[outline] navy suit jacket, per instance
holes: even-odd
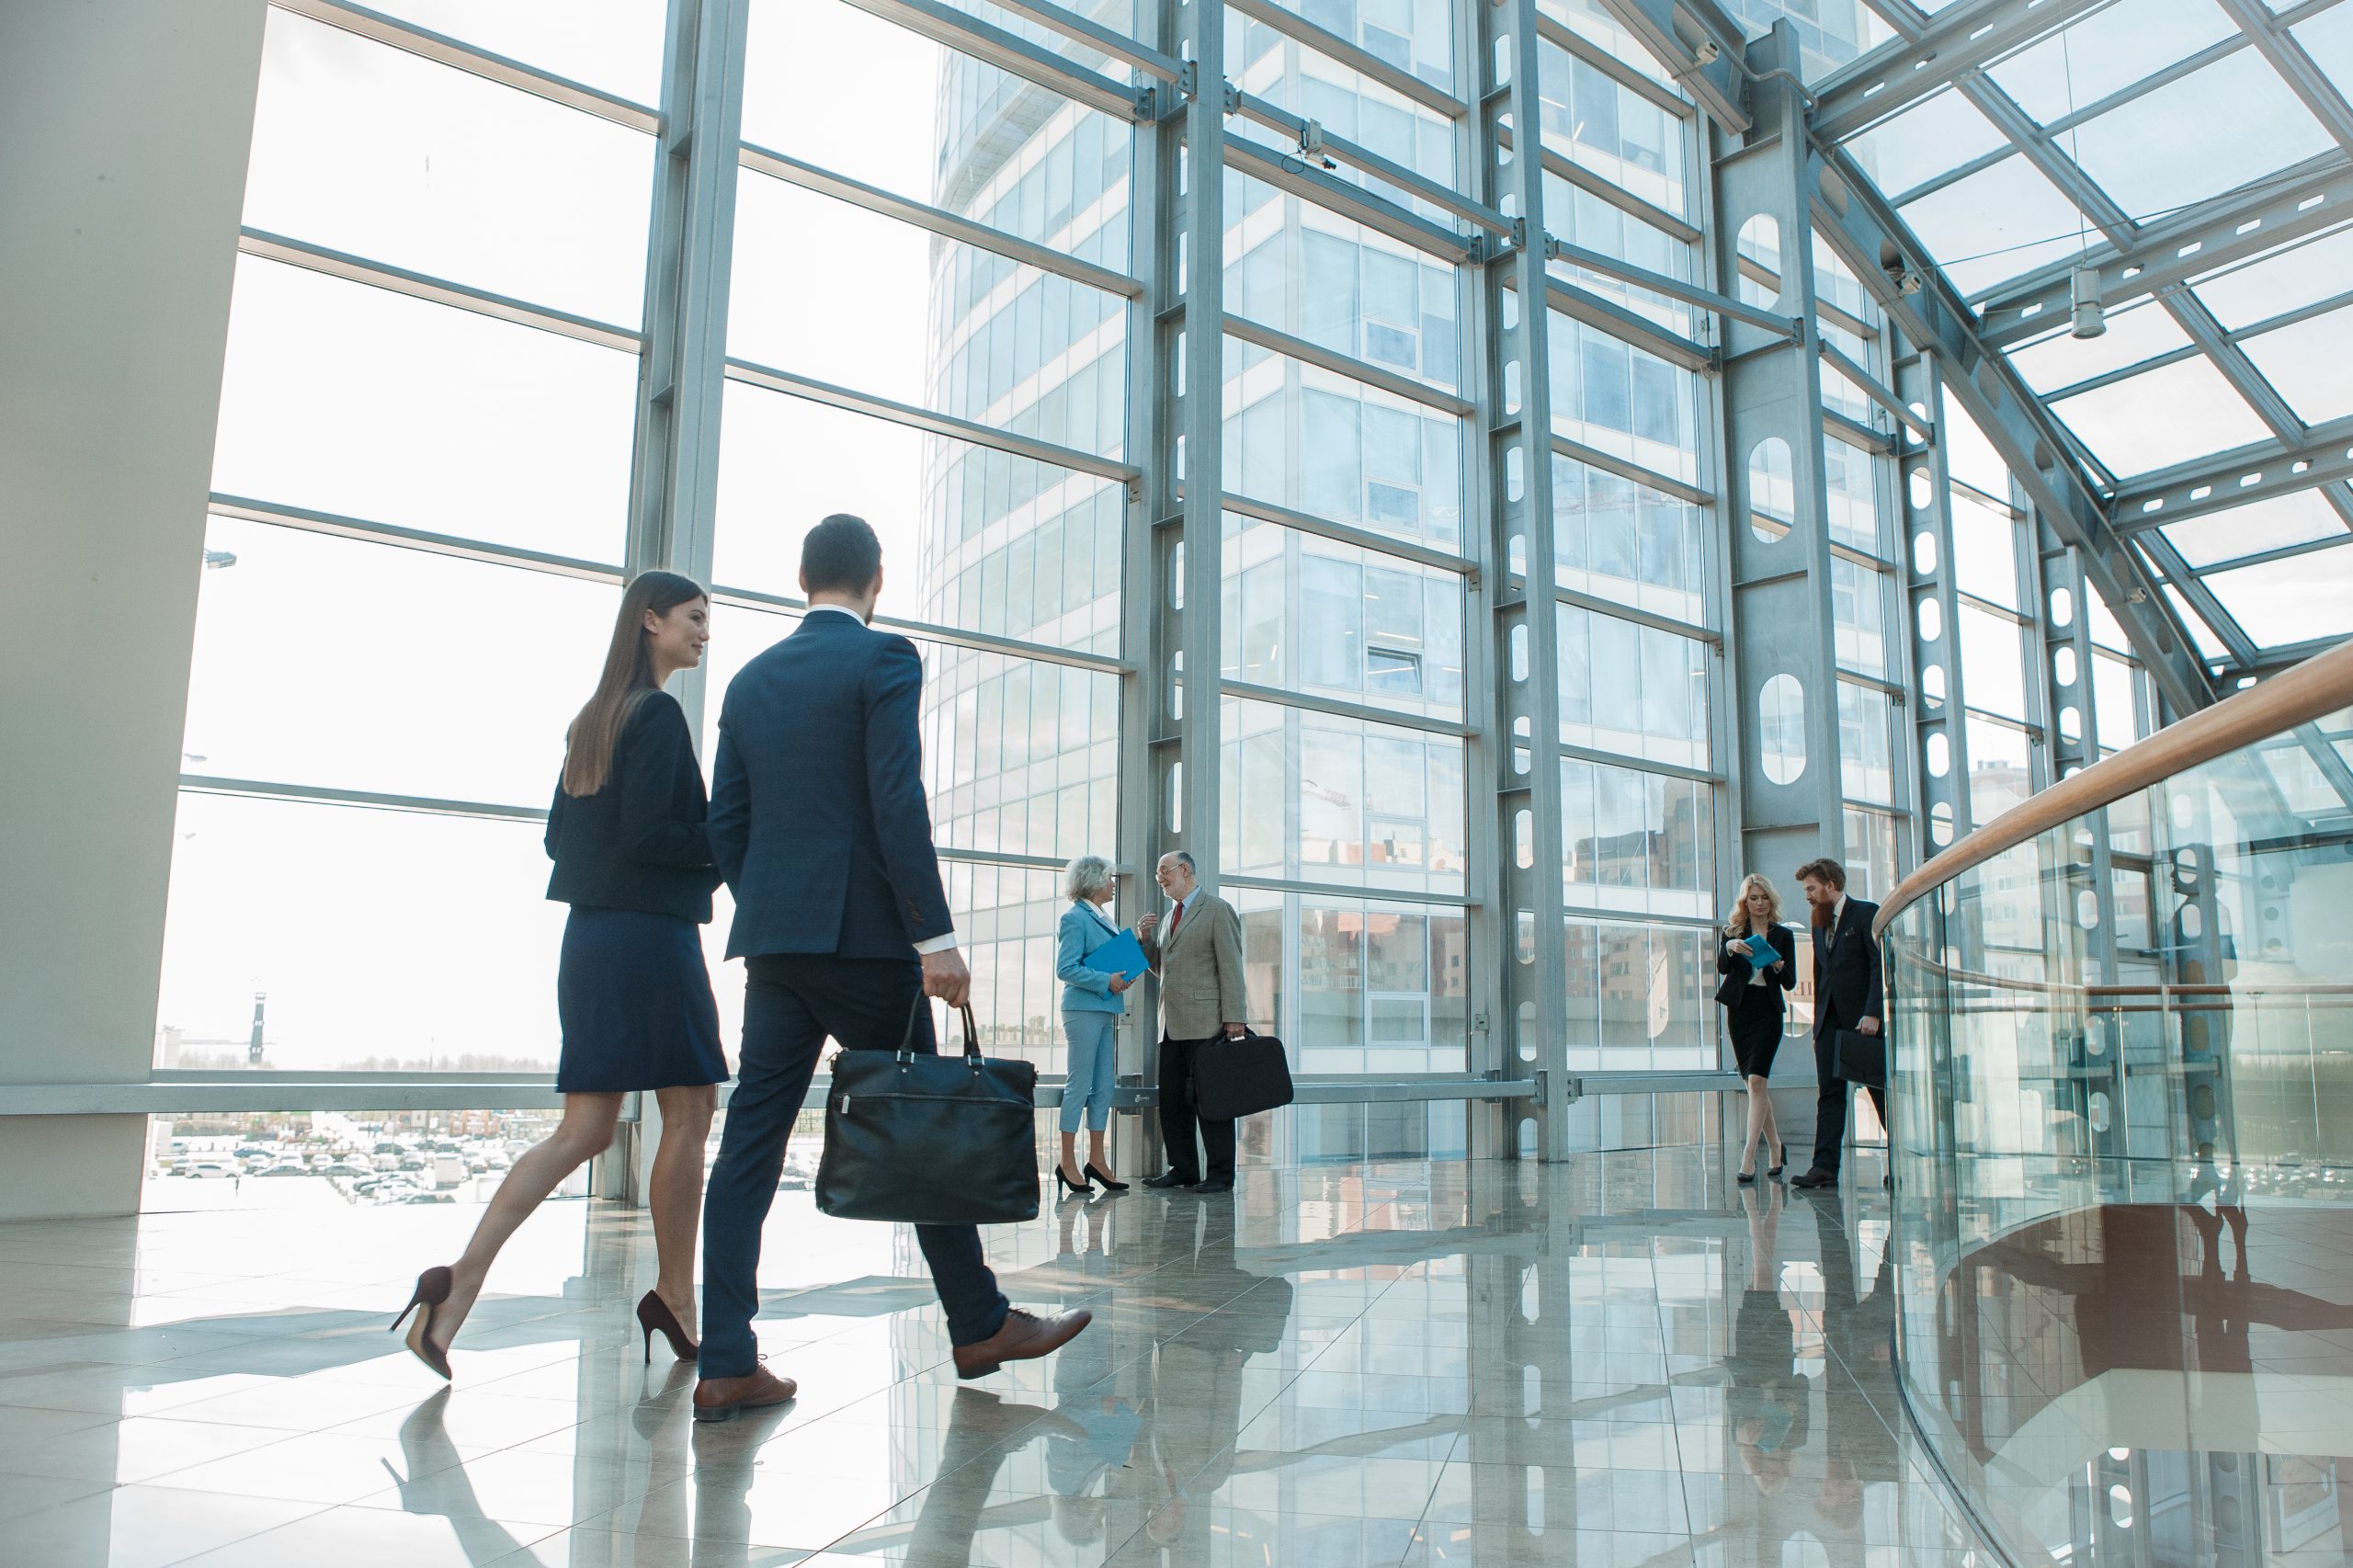
[[[1813,942],[1813,963],[1816,1037],[1823,1038],[1833,1028],[1853,1029],[1865,1016],[1884,1020],[1881,954],[1870,927],[1880,905],[1849,896],[1838,922],[1834,941],[1826,945],[1817,933]]]
[[[827,954],[847,958],[912,958],[914,943],[952,931],[921,778],[917,706],[923,673],[915,646],[903,636],[875,631],[845,615],[808,614],[795,631],[753,659],[730,684],[722,706],[708,828],[714,862],[733,892],[736,907],[725,955]]]

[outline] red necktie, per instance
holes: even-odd
[[[1172,938],[1181,918],[1183,904],[1180,901],[1173,910],[1170,921],[1169,933]]]

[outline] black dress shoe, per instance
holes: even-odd
[[[1194,1192],[1201,1194],[1230,1193],[1234,1189],[1234,1182],[1229,1178],[1212,1178],[1192,1184],[1191,1188]]]
[[[1148,1187],[1158,1188],[1188,1187],[1196,1184],[1197,1178],[1172,1170],[1154,1176],[1144,1178],[1143,1185]]]
[[[1838,1179],[1836,1173],[1824,1171],[1816,1167],[1792,1179],[1790,1184],[1792,1187],[1806,1188],[1833,1187],[1836,1186]]]

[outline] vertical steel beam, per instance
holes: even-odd
[[[671,0],[665,66],[660,145],[651,220],[626,566],[632,572],[662,567],[708,582],[711,569],[725,350],[749,0]],[[693,672],[688,714],[699,736],[699,672]]]
[[[1722,396],[1725,426],[1725,529],[1733,571],[1730,628],[1739,676],[1744,866],[1781,875],[1814,856],[1843,854],[1842,760],[1836,705],[1836,651],[1819,348],[1802,101],[1790,80],[1771,74],[1801,66],[1795,32],[1785,21],[1748,47],[1755,127],[1745,145],[1720,155],[1715,167],[1717,226],[1711,237],[1719,278],[1739,278],[1738,243],[1744,226],[1760,215],[1777,224],[1781,269],[1780,312],[1797,323],[1795,336],[1783,340],[1728,317]],[[1795,680],[1803,707],[1803,764],[1795,776],[1775,778],[1765,768],[1758,719],[1764,688],[1783,675]],[[1792,525],[1786,534],[1769,539],[1749,525],[1759,502],[1757,460],[1775,439],[1786,444],[1792,487]]]
[[[1464,741],[1467,877],[1465,907],[1470,1025],[1466,1067],[1475,1074],[1518,1066],[1518,1042],[1509,1022],[1518,1004],[1506,990],[1515,935],[1504,868],[1513,849],[1500,809],[1479,792],[1505,778],[1512,764],[1509,740],[1493,728],[1493,709],[1482,707],[1503,677],[1497,642],[1488,632],[1495,624],[1495,591],[1506,576],[1489,553],[1495,530],[1481,524],[1499,514],[1505,481],[1487,450],[1494,407],[1485,395],[1496,380],[1493,368],[1497,323],[1484,267],[1473,263],[1453,272],[1461,338],[1461,387],[1477,403],[1470,435],[1477,446],[1464,456],[1464,528],[1458,547],[1480,564],[1463,582],[1463,687],[1471,733]],[[1488,100],[1498,95],[1491,77],[1492,48],[1483,18],[1488,0],[1453,0],[1455,82],[1472,97],[1484,85]],[[1517,1159],[1519,1105],[1513,1102],[1465,1102],[1466,1150],[1472,1158]],[[1493,195],[1487,174],[1495,153],[1495,116],[1483,107],[1460,118],[1455,127],[1457,164],[1471,190]]]
[[[659,142],[651,215],[625,562],[631,574],[659,567],[710,583],[725,344],[749,0],[670,0],[665,39]],[[597,1160],[591,1181],[598,1195],[642,1208],[660,1126],[658,1108],[642,1096],[642,1119],[620,1122],[613,1150]],[[705,671],[683,671],[672,683],[699,749],[706,698]]]
[[[1162,91],[1159,118],[1139,128],[1131,165],[1131,265],[1145,290],[1131,308],[1128,450],[1143,473],[1129,487],[1120,610],[1121,653],[1134,666],[1121,678],[1118,832],[1123,904],[1128,919],[1158,907],[1151,870],[1168,844],[1175,806],[1168,773],[1179,759],[1181,733],[1173,674],[1182,631],[1172,588],[1186,518],[1175,471],[1181,412],[1175,397],[1184,324],[1178,265],[1182,210],[1178,186],[1186,127],[1187,102],[1171,89]],[[1118,1071],[1151,1085],[1157,1080],[1157,978],[1147,973],[1131,1006]],[[1174,53],[1183,41],[1183,6],[1171,0],[1148,15],[1156,35],[1147,40]],[[1120,1155],[1141,1170],[1162,1164],[1157,1119],[1145,1114],[1137,1119],[1138,1149]]]
[[[1905,622],[1912,648],[1915,691],[1912,746],[1918,762],[1919,799],[1925,834],[1924,857],[1939,851],[1971,831],[1962,668],[1958,651],[1958,597],[1955,581],[1949,471],[1943,437],[1947,426],[1940,361],[1915,348],[1896,366],[1895,385],[1903,400],[1927,408],[1936,439],[1907,445],[1902,454]],[[1945,768],[1940,774],[1930,765],[1934,752],[1942,750]],[[1923,637],[1923,626],[1932,626],[1938,636]]]
[[[1482,250],[1487,380],[1480,393],[1491,415],[1486,427],[1492,506],[1480,547],[1485,566],[1476,601],[1488,618],[1472,635],[1488,637],[1492,652],[1487,715],[1499,860],[1497,924],[1508,931],[1500,1028],[1506,1061],[1537,1073],[1544,1088],[1529,1105],[1539,1158],[1558,1159],[1571,1153],[1566,1048],[1566,970],[1558,670],[1558,635],[1551,437],[1548,293],[1544,248],[1536,0],[1501,0],[1478,7],[1484,90],[1479,101],[1483,135],[1482,197],[1516,222],[1509,244]],[[1508,123],[1516,146],[1507,150],[1499,132]]]
[[[1161,124],[1155,150],[1166,225],[1154,256],[1158,358],[1170,374],[1152,393],[1160,426],[1154,453],[1174,483],[1156,554],[1161,575],[1154,605],[1162,622],[1151,668],[1163,722],[1154,728],[1154,852],[1181,846],[1191,854],[1202,881],[1214,885],[1220,858],[1222,757],[1219,683],[1221,663],[1223,338],[1222,294],[1224,129],[1222,0],[1167,0],[1164,37],[1189,67],[1179,112]]]
[[[2030,604],[2040,633],[2042,670],[2052,713],[2047,749],[2054,781],[2098,760],[2097,695],[2086,595],[2091,588],[2075,555],[2039,517],[2033,520],[2040,567],[2037,597]],[[2051,974],[2053,983],[2115,984],[2120,976],[2114,878],[2107,812],[2092,813],[2089,843],[2070,846],[2063,864],[2054,929],[2075,933],[2063,949],[2075,958],[2075,972]],[[2121,1032],[2113,1015],[2081,1007],[2066,1035],[2054,1037],[2054,1047],[2065,1049],[2085,1100],[2078,1108],[2085,1130],[2085,1153],[2106,1159],[2126,1153]],[[2094,1096],[2106,1097],[2108,1126],[2100,1129],[2094,1116]],[[2063,590],[2070,615],[2063,625],[2055,620],[2053,602]],[[2093,924],[2086,928],[2081,920],[2086,892],[2092,895]]]

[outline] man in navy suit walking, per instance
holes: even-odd
[[[915,1015],[914,1050],[937,1051],[926,994],[961,1006],[970,991],[939,874],[921,776],[917,706],[923,670],[912,642],[870,626],[883,580],[879,540],[862,518],[838,513],[823,519],[805,538],[799,582],[810,606],[797,631],[752,660],[729,686],[722,707],[709,824],[713,857],[736,902],[726,956],[748,960],[741,1064],[704,1210],[704,1312],[694,1416],[710,1422],[793,1398],[797,1384],[759,1366],[755,1333],[760,1233],[779,1183],[787,1142],[827,1036],[851,1050],[896,1050]],[[1085,1309],[1043,1318],[1008,1308],[972,1226],[919,1225],[915,1230],[945,1310],[959,1377],[981,1377],[1006,1361],[1049,1354],[1088,1325]]]

